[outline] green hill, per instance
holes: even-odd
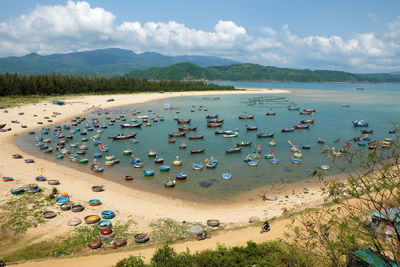
[[[172,65],[165,67],[157,67],[144,70],[134,70],[127,74],[128,77],[137,77],[158,80],[207,80],[252,81],[268,81],[299,82],[400,82],[400,75],[388,74],[356,74],[340,71],[320,70],[298,69],[281,68],[247,63],[243,64],[237,64],[221,66],[207,67],[203,68],[192,63],[185,62]]]

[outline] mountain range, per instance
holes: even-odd
[[[16,73],[24,75],[58,73],[64,75],[81,75],[90,76],[92,75],[105,76],[123,75],[135,69],[143,69],[153,67],[166,66],[181,62],[191,62],[203,67],[235,64],[239,62],[223,58],[208,56],[191,56],[187,55],[179,56],[168,56],[153,52],[135,53],[133,51],[115,48],[104,49],[82,52],[76,52],[64,54],[55,54],[43,56],[33,53],[19,57],[10,57],[0,58],[0,73]]]

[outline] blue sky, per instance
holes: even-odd
[[[378,1],[374,0],[332,1],[268,1],[264,0],[232,1],[193,1],[187,0],[171,1],[142,1],[102,0],[90,1],[28,0],[20,1],[2,0],[0,12],[0,57],[23,55],[32,52],[42,54],[61,53],[90,50],[109,47],[119,47],[137,52],[152,51],[172,55],[180,55],[184,54],[220,56],[240,61],[284,67],[342,70],[356,72],[380,72],[400,70],[400,0]]]

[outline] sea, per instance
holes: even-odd
[[[63,124],[51,125],[48,135],[39,130],[32,134],[24,134],[16,137],[15,143],[26,152],[82,171],[138,189],[168,196],[196,201],[229,201],[263,186],[285,185],[309,179],[312,173],[323,165],[332,166],[327,175],[336,174],[334,166],[343,161],[342,157],[333,157],[326,149],[338,151],[348,142],[357,149],[368,152],[368,145],[359,147],[353,138],[362,136],[360,129],[372,129],[374,132],[365,137],[377,140],[394,137],[388,132],[400,125],[400,84],[330,83],[239,82],[215,82],[222,85],[230,85],[241,88],[288,89],[291,93],[271,94],[190,96],[163,99],[147,103],[116,107],[107,111],[95,111],[79,116],[87,120],[68,130],[63,129],[64,135],[72,135],[73,139],[67,142],[68,146],[73,143],[83,144],[82,137],[88,138],[86,154],[81,156],[89,160],[89,164],[81,164],[71,161],[67,156],[63,159],[54,159],[57,152],[45,153],[34,145],[34,139],[41,136],[45,139],[51,138],[51,145],[55,146],[58,137],[53,134],[55,127]],[[186,137],[177,137],[175,143],[168,143],[168,133],[178,132],[178,119],[191,119],[190,126],[198,126],[196,131],[187,132]],[[100,128],[95,128],[84,136],[80,135],[86,124],[96,118],[101,123],[109,123],[107,117],[116,118],[124,116],[126,121],[117,120],[99,133],[95,132]],[[103,173],[94,173],[90,166],[99,147],[94,144],[93,135],[99,135],[98,141],[108,148],[109,152],[103,152],[101,158],[96,159],[96,163],[105,168]],[[121,128],[119,124],[128,123],[142,115],[148,116],[151,125],[133,129]],[[304,120],[315,118],[309,129],[297,129],[292,132],[281,132],[281,128],[290,128]],[[175,177],[180,171],[187,174],[187,180],[177,182],[174,188],[164,188],[164,182]],[[207,127],[206,115],[215,115],[224,120],[222,127],[216,128]],[[122,154],[125,149],[131,149],[134,157],[143,160],[143,168],[133,168],[130,160],[131,156]],[[240,141],[252,141],[251,146],[247,146],[237,153],[225,153],[226,149],[235,148]],[[258,149],[260,158],[255,160],[258,166],[251,166],[243,160]],[[107,137],[126,134],[137,133],[136,140],[114,140]],[[228,138],[214,134],[218,130],[238,131],[238,137]],[[114,155],[121,162],[112,166],[104,166],[106,155]],[[301,163],[293,164],[294,153],[291,146],[297,146],[302,154]],[[154,151],[165,160],[163,164],[155,163],[153,157],[148,157],[149,151]],[[354,127],[352,120],[363,120],[370,123],[368,128]],[[216,168],[211,169],[206,168],[206,161],[212,157],[218,161]],[[271,153],[280,162],[274,165],[264,156]],[[273,138],[257,138],[257,133],[275,133]],[[304,109],[316,109],[312,115],[298,114]],[[204,139],[196,140],[188,140],[191,135],[204,135]],[[221,175],[228,171],[233,175],[229,180],[222,179]],[[193,170],[192,164],[204,164],[203,170]],[[173,166],[173,162],[177,157],[184,162],[181,166]],[[144,176],[144,170],[155,170],[154,176]],[[191,154],[191,149],[204,149],[204,153]],[[170,166],[170,171],[160,171],[161,164]],[[238,119],[239,115],[254,116],[254,119]],[[246,131],[246,125],[257,127],[256,131]],[[134,181],[125,181],[125,175],[134,176]],[[289,110],[288,106],[299,107],[299,110]],[[186,150],[178,147],[183,143],[187,144]],[[319,138],[325,141],[324,145],[316,142]],[[76,153],[77,148],[71,148],[71,155]],[[311,149],[303,149],[302,145],[309,145]],[[273,116],[267,116],[266,113],[277,113]],[[157,123],[150,120],[159,117]],[[275,146],[269,145],[273,139]]]

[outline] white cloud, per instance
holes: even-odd
[[[370,18],[371,21],[375,23],[379,22],[379,18],[378,17],[375,13],[371,12],[367,14],[368,18]]]
[[[328,36],[305,36],[301,37],[291,32],[288,25],[283,25],[281,29],[275,30],[268,26],[260,27],[256,34],[250,35],[245,28],[232,21],[219,20],[212,31],[205,31],[188,27],[184,24],[175,21],[163,22],[157,22],[151,21],[143,23],[136,21],[127,21],[117,24],[115,15],[105,9],[97,7],[92,7],[85,1],[80,2],[68,1],[66,5],[43,6],[39,5],[29,13],[0,23],[0,56],[21,55],[32,52],[46,54],[88,50],[109,47],[117,47],[139,51],[153,51],[171,55],[186,54],[193,54],[223,56],[242,61],[283,67],[312,68],[334,68],[355,71],[391,71],[400,69],[400,16],[395,20],[387,24],[385,29],[379,32],[371,32],[354,34],[352,38],[345,40],[340,36],[336,35]],[[373,12],[367,15],[373,20],[378,18]]]

